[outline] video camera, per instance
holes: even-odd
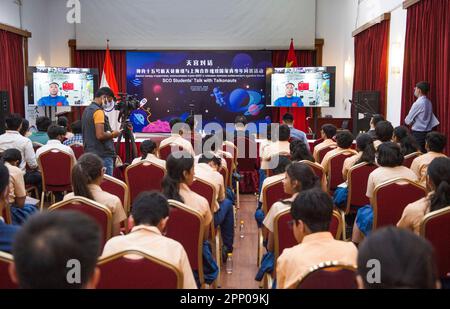
[[[136,95],[130,95],[126,93],[118,93],[119,98],[118,98],[114,109],[119,111],[119,121],[122,122],[126,121],[130,115],[133,111],[139,109],[140,105],[140,101],[138,100]]]

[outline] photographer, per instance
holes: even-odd
[[[119,136],[120,132],[111,130],[111,127],[103,109],[103,105],[115,99],[113,91],[107,87],[103,87],[96,92],[94,100],[84,111],[82,117],[82,130],[85,152],[95,153],[102,158],[107,175],[113,175],[114,161],[116,154],[114,148],[114,143],[113,139]]]

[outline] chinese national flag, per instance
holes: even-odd
[[[109,44],[107,44],[105,59],[100,87],[109,87],[114,93],[117,98],[118,95],[118,84],[115,76],[114,69],[110,53]],[[118,120],[119,112],[113,108],[108,105],[105,109],[105,115],[108,117],[110,125],[113,130],[119,130],[120,126]]]
[[[295,122],[294,127],[308,134],[307,129],[308,127],[306,119],[306,108],[280,108],[280,113],[281,117],[280,122],[282,122],[282,117],[285,113],[289,112],[293,114]],[[287,56],[286,65],[287,68],[294,67],[298,67],[297,57],[296,56],[294,46],[293,39],[291,39],[290,48]]]

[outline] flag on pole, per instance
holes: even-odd
[[[294,124],[295,128],[307,133],[306,130],[308,126],[306,119],[306,108],[281,108],[280,113],[281,119],[285,113],[290,112],[294,117],[295,122]],[[291,39],[290,46],[286,61],[286,67],[289,68],[294,67],[298,67],[297,57],[295,52],[293,39]],[[282,121],[282,119],[279,120]]]
[[[109,87],[113,91],[115,96],[118,97],[118,84],[115,76],[114,69],[110,53],[109,44],[109,39],[107,42],[107,46],[104,65],[101,80],[100,87]],[[104,106],[105,114],[108,117],[112,130],[120,130],[120,124],[118,120],[119,112],[114,109],[115,102],[110,102]]]

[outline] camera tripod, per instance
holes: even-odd
[[[116,147],[116,153],[119,153],[120,145],[123,137],[125,141],[125,151],[126,155],[124,164],[130,164],[137,155],[137,147],[135,141],[134,135],[132,131],[132,125],[128,118],[127,119],[122,121],[121,126],[122,130],[118,137]]]

